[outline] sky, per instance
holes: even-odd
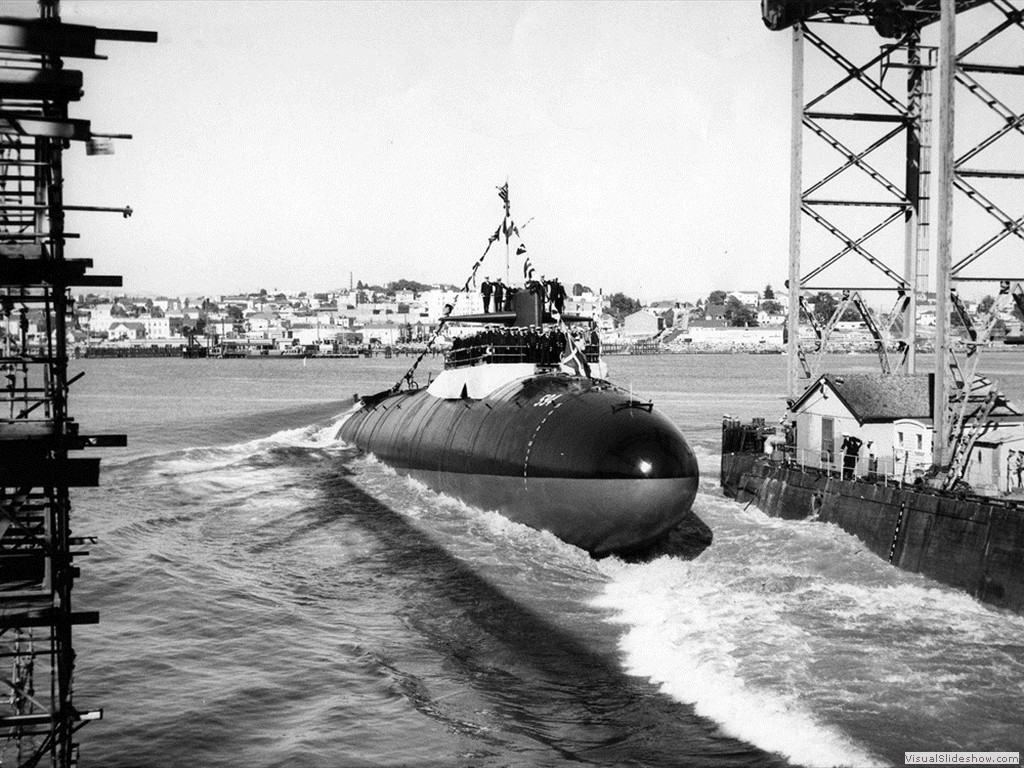
[[[717,288],[753,290],[783,285],[788,272],[791,35],[765,29],[757,0],[659,2],[343,2],[339,0],[62,0],[64,22],[158,31],[157,44],[100,42],[106,61],[67,60],[85,72],[85,96],[70,114],[91,120],[94,132],[133,134],[110,156],[88,156],[79,144],[65,154],[68,203],[133,207],[134,215],[69,214],[67,229],[83,233],[68,255],[95,259],[97,273],[122,274],[128,291],[180,294],[267,290],[322,290],[401,279],[462,284],[504,214],[496,188],[508,181],[513,217],[538,273],[650,301],[665,298],[696,299]],[[504,244],[493,247],[481,270],[488,277],[505,276]],[[34,1],[5,0],[5,12],[35,15]],[[513,278],[522,273],[513,255]]]
[[[70,255],[94,258],[97,272],[123,275],[128,290],[169,293],[325,289],[400,279],[461,284],[503,216],[496,187],[509,183],[513,217],[537,271],[611,292],[619,290],[650,300],[677,295],[695,297],[720,287],[757,289],[786,279],[789,38],[765,30],[756,0],[671,3],[299,2],[189,0],[62,0],[61,16],[68,23],[156,30],[157,44],[100,42],[106,61],[67,60],[85,73],[85,96],[70,113],[91,120],[95,132],[133,134],[110,156],[87,156],[79,144],[66,153],[67,202],[132,207],[134,215],[69,214],[69,230],[82,232]],[[504,275],[504,244],[491,249],[482,270]],[[35,15],[34,2],[3,3],[25,16]]]

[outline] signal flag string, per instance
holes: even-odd
[[[470,273],[463,286],[457,293],[452,303],[445,304],[442,315],[424,349],[416,359],[408,371],[394,385],[390,391],[396,393],[401,390],[403,382],[410,389],[419,388],[414,379],[416,369],[426,355],[431,349],[441,334],[446,320],[450,316],[459,297],[464,293],[468,293],[470,286],[475,286],[477,273],[494,243],[498,241],[504,228],[500,225],[488,239],[488,243],[483,253],[474,263]]]

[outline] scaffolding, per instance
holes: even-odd
[[[793,29],[791,182],[787,396],[793,401],[820,372],[837,323],[850,311],[863,318],[877,347],[882,373],[916,373],[917,302],[928,290],[931,237],[935,242],[935,465],[945,471],[947,488],[959,480],[976,439],[990,428],[994,383],[979,374],[980,351],[992,344],[1000,313],[1015,305],[1024,312],[1024,249],[1023,172],[1019,167],[1021,152],[1007,146],[1024,135],[1024,107],[1019,100],[1024,53],[1024,10],[1016,0],[762,0],[762,18],[771,30]],[[957,285],[968,282],[997,284],[998,297],[983,311],[971,312],[957,294]],[[865,291],[885,291],[894,298],[893,310],[879,323],[870,317],[862,296]],[[931,180],[933,75],[939,69],[938,179]],[[814,292],[841,292],[841,299],[829,318],[813,317],[807,302]],[[989,129],[975,111],[957,127],[954,103],[958,90],[992,120]],[[936,232],[930,230],[930,190],[935,185],[937,206]],[[972,35],[967,45],[956,45],[958,18]],[[805,66],[808,49],[827,62],[823,69]],[[802,314],[814,332],[813,340],[800,339]],[[922,34],[940,28],[934,46],[922,45]],[[953,254],[953,227],[967,245]],[[864,269],[840,273],[840,267],[858,259]],[[805,136],[815,149],[827,148],[826,159],[807,151]],[[954,190],[959,191],[968,203],[953,210]],[[855,126],[846,137],[833,126]],[[816,172],[807,184],[807,169],[817,162]],[[805,219],[817,225],[805,232]],[[961,327],[953,333],[951,315]]]
[[[94,133],[88,120],[69,117],[69,105],[82,97],[83,72],[64,68],[64,58],[99,58],[95,43],[102,40],[156,42],[156,33],[63,24],[56,0],[41,2],[39,18],[0,18],[0,478],[0,680],[7,694],[0,703],[0,764],[70,766],[77,764],[76,732],[87,722],[101,718],[102,710],[80,710],[74,704],[73,626],[98,623],[98,612],[74,610],[71,589],[80,572],[75,563],[94,539],[72,532],[70,488],[98,485],[99,459],[73,455],[90,448],[126,445],[124,435],[83,435],[68,410],[69,389],[81,375],[68,378],[68,357],[72,286],[120,287],[120,277],[87,274],[92,260],[66,258],[65,245],[79,235],[65,231],[65,211],[115,211],[127,216],[131,209],[64,204],[62,153],[75,142],[85,143],[89,153],[109,153],[112,136]]]

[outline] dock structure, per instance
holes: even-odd
[[[1000,309],[1024,308],[1024,179],[1019,148],[1024,131],[1024,109],[1018,99],[1024,74],[1024,3],[1013,0],[763,0],[762,19],[772,30],[789,30],[793,39],[788,355],[788,399],[793,403],[819,377],[836,323],[851,314],[861,317],[875,340],[882,374],[916,373],[917,302],[929,288],[930,242],[934,242],[936,308],[933,429],[935,434],[933,464],[945,474],[947,488],[961,480],[975,442],[992,429],[991,381],[980,374],[981,351],[992,343]],[[960,283],[989,283],[996,295],[994,307],[972,314],[956,292]],[[894,298],[893,309],[883,324],[871,317],[863,298],[867,291],[884,291]],[[831,318],[814,318],[807,301],[823,291],[842,295]],[[813,326],[815,338],[807,343],[799,337],[802,316]],[[931,230],[931,188],[937,189],[935,231]],[[938,125],[933,125],[933,101],[938,105]]]
[[[63,197],[63,151],[77,145],[91,154],[110,154],[113,136],[94,132],[89,120],[69,115],[69,108],[82,97],[83,73],[64,66],[64,58],[102,59],[96,44],[101,41],[156,42],[156,33],[98,28],[61,22],[57,0],[40,2],[38,18],[0,17],[0,680],[6,692],[0,702],[0,764],[70,766],[77,764],[76,732],[88,721],[102,718],[102,711],[75,707],[73,627],[98,622],[98,612],[77,609],[72,602],[73,584],[81,576],[76,561],[94,540],[72,530],[70,489],[98,484],[99,459],[88,455],[90,448],[126,445],[125,435],[84,435],[68,409],[77,376],[68,377],[68,342],[72,308],[71,287],[120,287],[120,277],[87,274],[93,260],[66,256],[66,243],[79,235],[65,231],[65,210],[130,213],[130,208],[65,204]]]

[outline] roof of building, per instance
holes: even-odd
[[[859,422],[891,421],[901,418],[926,418],[931,416],[930,388],[928,375],[905,376],[876,373],[837,375],[827,374],[822,377],[844,402]]]
[[[850,374],[824,374],[796,400],[792,408],[794,412],[815,393],[827,385],[839,398],[851,413],[861,424],[869,422],[891,422],[900,419],[929,419],[932,415],[931,392],[931,379],[928,374],[902,375],[875,373],[854,373]],[[996,394],[996,403],[989,417],[998,420],[1021,418],[1024,413],[1001,393]],[[978,376],[975,381],[970,399],[979,407],[991,391],[993,384],[988,379]]]

